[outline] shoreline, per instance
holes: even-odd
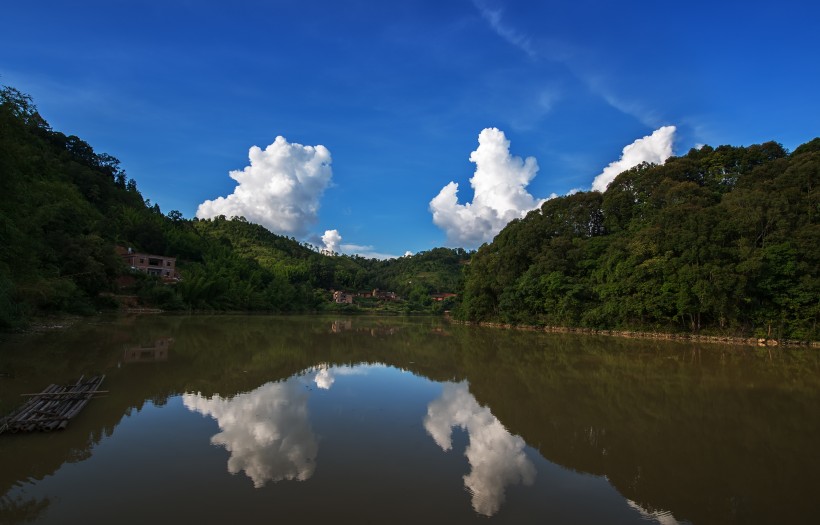
[[[441,317],[448,322],[468,326],[477,326],[502,329],[551,333],[576,334],[651,340],[658,340],[763,347],[820,348],[820,341],[782,340],[771,338],[744,337],[663,332],[652,332],[636,330],[613,330],[558,326],[515,325],[510,323],[461,321],[454,319],[447,313],[440,315],[417,312],[391,312],[365,311],[349,312],[315,311],[311,312],[292,313],[283,315],[371,315],[391,317],[431,315],[437,317]],[[0,334],[27,333],[42,333],[69,328],[83,319],[103,317],[104,313],[100,312],[87,317],[69,314],[35,317],[26,328],[9,331],[0,331]],[[159,314],[172,315],[271,315],[273,312],[211,311],[166,311],[154,308],[131,308],[118,311],[119,315],[155,315]]]
[[[444,317],[450,322],[467,326],[478,326],[503,329],[552,333],[560,333],[605,336],[638,339],[661,340],[687,342],[764,347],[787,347],[820,348],[820,341],[779,340],[767,338],[723,336],[692,334],[682,334],[667,332],[650,332],[634,330],[606,330],[587,328],[580,328],[557,326],[548,326],[516,325],[508,323],[480,322],[454,320],[448,316]]]

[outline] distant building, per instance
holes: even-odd
[[[179,278],[175,268],[176,262],[176,258],[150,254],[135,252],[130,248],[117,247],[117,251],[121,256],[126,264],[130,268],[163,278],[165,280],[176,280]]]
[[[382,300],[396,300],[400,297],[394,292],[386,291],[381,291],[376,288],[371,291],[354,293],[350,292],[338,291],[333,291],[333,298],[334,302],[352,304],[354,297],[365,298],[370,298]]]
[[[333,299],[335,303],[340,304],[353,304],[354,295],[343,291],[333,291]]]
[[[397,300],[398,298],[397,293],[390,291],[381,291],[377,289],[373,289],[373,296],[383,300]]]
[[[458,296],[454,293],[432,293],[431,296],[432,300],[439,302],[444,300],[445,299]]]
[[[377,289],[373,289],[372,292],[364,292],[359,294],[359,296],[369,298],[373,298],[383,300],[397,300],[398,298],[397,293],[390,291],[381,291]]]

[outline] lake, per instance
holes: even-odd
[[[528,332],[452,325],[439,318],[227,316],[136,316],[89,321],[41,334],[5,335],[0,343],[0,411],[6,415],[25,398],[19,396],[86,375],[105,374],[105,394],[93,399],[63,432],[0,435],[0,523],[315,523],[337,520],[364,523],[814,523],[820,510],[820,361],[817,350],[740,347]]]

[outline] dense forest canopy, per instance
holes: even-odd
[[[82,139],[54,131],[39,114],[30,97],[9,86],[0,89],[0,245],[0,328],[15,327],[33,315],[51,312],[90,313],[117,306],[117,296],[127,292],[137,295],[140,304],[174,310],[256,310],[276,312],[313,311],[330,305],[330,290],[392,290],[406,298],[397,311],[431,311],[430,293],[455,291],[462,281],[462,267],[471,255],[463,250],[436,249],[395,260],[372,260],[359,257],[322,255],[312,246],[270,232],[239,217],[208,220],[186,219],[176,210],[163,215],[159,206],[143,199],[134,180],[128,178],[116,157],[97,153]],[[115,250],[116,246],[128,247],[141,252],[176,257],[182,279],[172,286],[148,275],[131,273]],[[123,291],[121,276],[129,276],[134,282]]]
[[[330,290],[391,290],[404,299],[390,311],[441,311],[455,305],[454,316],[465,320],[610,329],[658,330],[817,340],[820,336],[820,201],[817,188],[820,169],[820,137],[789,152],[774,142],[746,147],[701,147],[659,166],[642,164],[619,175],[604,192],[582,192],[550,200],[521,219],[512,222],[476,253],[442,247],[392,261],[320,254],[315,247],[271,232],[240,217],[218,217],[211,220],[186,219],[176,210],[163,215],[158,205],[145,200],[114,156],[96,153],[84,140],[51,129],[28,96],[9,86],[0,91],[0,329],[18,326],[33,315],[50,312],[90,313],[119,305],[117,297],[130,292],[143,304],[171,310],[228,310],[302,312],[332,307]],[[116,246],[177,258],[181,280],[173,285],[129,270],[115,251]],[[458,298],[434,303],[433,292],[458,293]],[[123,275],[134,281],[124,291]]]
[[[582,192],[548,201],[542,207],[509,224],[491,243],[481,247],[472,259],[458,315],[466,320],[597,328],[708,332],[729,335],[817,339],[820,316],[820,139],[816,138],[790,153],[774,142],[746,147],[703,147],[659,165],[642,164],[619,175],[604,192]]]

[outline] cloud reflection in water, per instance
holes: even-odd
[[[315,470],[318,444],[309,421],[308,404],[310,390],[306,387],[312,382],[321,389],[328,390],[333,384],[337,375],[367,374],[370,367],[332,367],[320,365],[308,371],[308,375],[293,377],[284,382],[268,383],[250,392],[227,398],[216,395],[210,398],[197,394],[183,394],[185,408],[215,418],[221,431],[210,439],[213,444],[223,446],[229,451],[228,470],[232,475],[243,471],[259,489],[271,481],[310,479]],[[533,484],[536,473],[535,468],[524,452],[525,442],[521,437],[510,434],[488,408],[480,406],[469,391],[467,383],[444,383],[441,397],[429,404],[423,427],[444,451],[452,449],[452,431],[455,426],[465,429],[470,437],[465,453],[472,470],[464,478],[465,487],[471,492],[473,509],[482,515],[493,516],[504,502],[506,487],[513,484]]]
[[[318,388],[326,390],[329,390],[335,381],[335,377],[327,366],[320,366],[318,370],[314,379],[314,381]]]
[[[243,470],[258,489],[270,481],[295,480],[307,480],[313,475],[318,448],[317,442],[308,418],[308,393],[303,382],[298,378],[292,378],[284,382],[266,384],[250,392],[226,399],[216,395],[210,399],[199,394],[183,394],[183,403],[187,409],[215,418],[221,431],[211,438],[212,444],[224,446],[230,453],[227,470],[233,475]]]
[[[464,478],[465,487],[472,493],[472,504],[475,511],[482,515],[491,516],[498,511],[505,498],[505,490],[508,485],[520,483],[527,485],[533,484],[536,474],[535,467],[524,453],[525,442],[521,437],[510,434],[488,408],[480,406],[469,390],[467,382],[457,383],[445,383],[441,397],[430,403],[424,425],[428,433],[444,451],[452,449],[452,429],[457,426],[467,431],[470,440],[465,452],[472,469]]]
[[[384,368],[386,365],[368,365],[346,366],[333,366],[323,363],[308,370],[311,372],[315,372],[316,374],[313,380],[318,388],[328,391],[335,381],[337,376],[367,375],[369,371],[375,368]]]

